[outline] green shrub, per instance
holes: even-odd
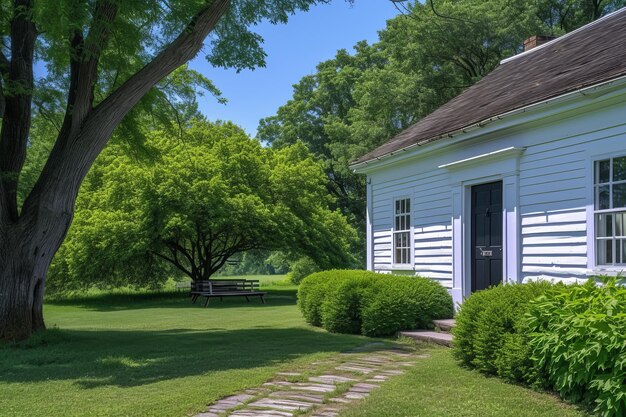
[[[453,315],[453,301],[446,289],[436,282],[428,278],[401,276],[386,275],[372,285],[364,295],[365,299],[362,304],[362,334],[370,336],[384,336],[393,334],[401,330],[432,327],[432,319],[451,318]]]
[[[606,417],[626,415],[626,288],[619,286],[615,278],[600,278],[605,284],[598,286],[592,279],[585,285],[559,288],[549,291],[542,297],[531,303],[527,317],[527,322],[531,332],[530,343],[532,358],[551,386],[558,391],[563,397],[573,401],[596,405],[595,411]]]
[[[352,277],[360,277],[365,271],[334,270],[330,270],[311,274],[303,279],[298,289],[298,306],[301,311],[306,322],[315,326],[321,326],[322,322],[322,305],[330,289],[335,287],[341,282]]]
[[[314,273],[319,271],[319,267],[317,265],[313,260],[308,257],[303,257],[290,264],[291,271],[287,275],[288,280],[296,285],[300,284],[303,279],[308,276]]]
[[[551,287],[547,282],[510,285],[501,285],[473,294],[464,301],[456,318],[456,326],[454,330],[454,356],[464,365],[476,368],[484,373],[498,375],[509,380],[526,381],[534,379],[533,365],[527,345],[524,316],[528,309],[530,301],[538,297]]]
[[[348,271],[336,270],[322,272],[313,274],[303,280],[298,291],[298,304],[307,322],[317,326],[321,325],[329,331],[347,333],[360,333],[371,336],[391,335],[400,330],[420,327],[425,328],[430,326],[433,319],[453,317],[453,301],[446,289],[436,282],[426,278],[377,274],[366,271]]]
[[[359,275],[353,276],[338,283],[331,289],[327,293],[322,305],[322,326],[328,331],[337,333],[360,334],[362,326],[361,312],[362,308],[363,293],[374,284],[374,280],[378,279],[381,275],[365,271],[361,271]]]

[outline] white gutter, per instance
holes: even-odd
[[[500,114],[484,120],[456,130],[443,134],[424,139],[405,147],[362,162],[350,165],[349,168],[355,171],[361,168],[399,154],[427,144],[434,141],[445,138],[452,138],[485,127],[490,124],[517,115],[546,106],[569,100],[577,96],[586,96],[592,93],[620,85],[626,84],[626,75],[611,80],[583,88],[551,98]]]

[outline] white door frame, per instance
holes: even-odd
[[[503,215],[503,282],[520,282],[521,276],[521,266],[519,204],[519,158],[524,149],[513,147],[440,166],[450,171],[453,208],[452,224],[453,228],[453,287],[450,291],[456,304],[460,304],[464,298],[471,294],[471,186],[493,182],[502,181]]]

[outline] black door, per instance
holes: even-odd
[[[472,267],[472,291],[478,291],[499,283],[503,280],[502,257],[503,223],[502,212],[502,182],[493,182],[472,187],[471,221]]]

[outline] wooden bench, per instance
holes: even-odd
[[[258,296],[265,305],[264,297],[266,292],[259,291],[259,280],[235,279],[220,279],[218,280],[197,281],[191,283],[191,298],[194,305],[199,297],[206,297],[205,308],[209,303],[210,298],[214,298],[219,297],[222,302],[224,297],[243,296],[249,302],[251,296]]]

